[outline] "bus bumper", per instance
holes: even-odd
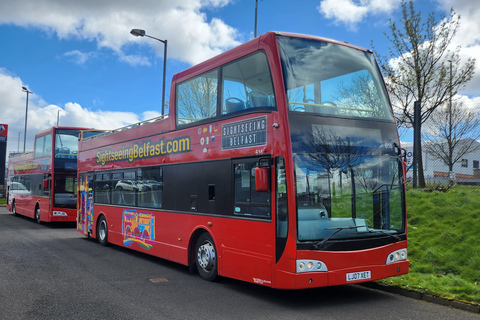
[[[288,289],[303,289],[320,287],[362,283],[400,275],[409,273],[409,260],[404,260],[398,262],[386,265],[376,265],[366,266],[322,272],[287,273],[280,271],[277,273],[274,287]]]
[[[76,218],[77,210],[75,209],[55,208],[53,208],[52,213],[49,220],[51,222],[76,222]]]

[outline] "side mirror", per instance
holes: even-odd
[[[43,189],[48,189],[49,185],[49,181],[48,179],[44,179],[43,182]]]
[[[268,167],[256,167],[255,170],[255,181],[256,191],[261,192],[268,192],[269,190]]]

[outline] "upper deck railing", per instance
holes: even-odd
[[[164,115],[163,115],[150,119],[149,119],[139,122],[126,126],[111,130],[107,130],[98,134],[92,136],[86,137],[82,136],[84,131],[82,131],[81,138],[82,141],[86,141],[90,140],[109,135],[113,133],[119,132],[135,128],[136,127],[150,123],[168,118],[168,114]]]

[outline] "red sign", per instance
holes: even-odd
[[[0,141],[5,141],[7,140],[8,130],[8,125],[6,124],[0,124]]]

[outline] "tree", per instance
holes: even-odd
[[[476,111],[465,107],[462,102],[457,102],[450,105],[446,104],[442,106],[434,113],[433,113],[425,124],[424,138],[429,141],[424,144],[424,150],[428,153],[430,157],[436,160],[440,160],[449,167],[449,172],[453,172],[453,165],[462,159],[466,154],[480,150],[480,146],[476,141],[480,136],[479,126],[480,122]]]
[[[398,124],[399,126],[413,127],[414,121],[413,105],[416,100],[420,105],[419,137],[421,134],[422,124],[426,122],[436,109],[463,88],[472,77],[475,67],[475,59],[469,58],[462,66],[459,57],[460,46],[450,52],[449,46],[455,36],[460,25],[460,17],[451,9],[449,17],[443,17],[438,25],[433,13],[429,14],[426,22],[422,22],[421,12],[415,12],[413,2],[402,2],[402,16],[397,24],[391,20],[389,26],[391,34],[386,36],[392,45],[389,49],[389,58],[376,54],[381,68],[386,78],[387,88],[391,98]],[[418,169],[419,187],[425,187],[421,146],[418,142],[419,148],[417,163]],[[452,74],[450,78],[450,62],[452,66]]]
[[[216,114],[217,106],[217,92],[218,82],[216,78],[201,76],[181,84],[178,86],[177,99],[178,116],[190,120],[198,120],[212,117]]]

